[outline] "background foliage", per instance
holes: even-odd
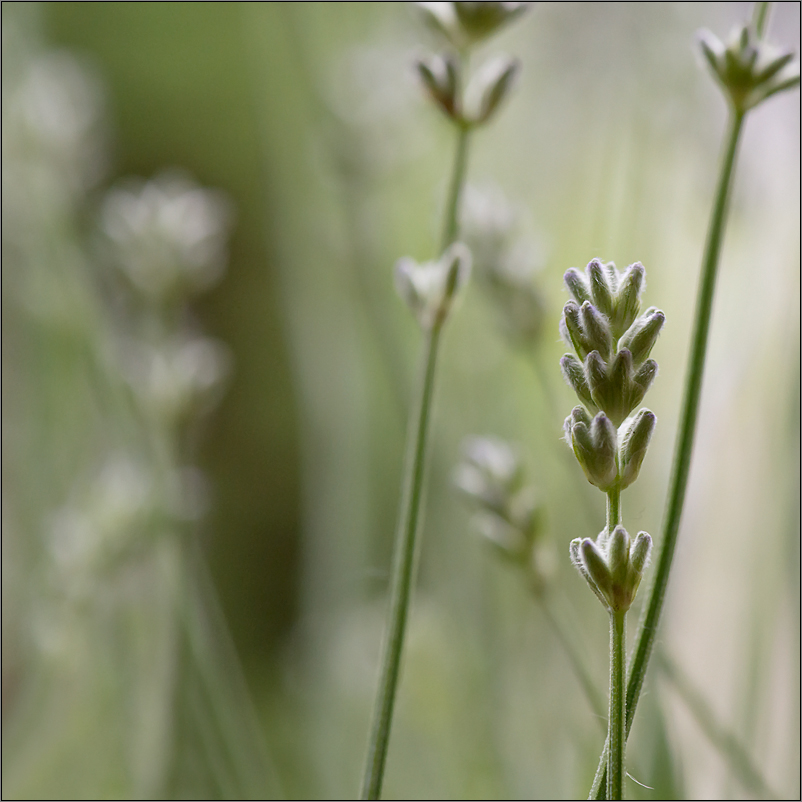
[[[193,305],[203,329],[228,344],[234,360],[227,393],[204,427],[197,456],[211,487],[210,510],[197,534],[213,580],[186,595],[207,639],[198,661],[222,660],[216,686],[234,683],[224,627],[212,612],[218,595],[266,744],[256,756],[240,740],[204,741],[194,719],[137,737],[165,745],[166,769],[133,743],[135,711],[164,688],[192,687],[182,662],[157,670],[176,633],[156,630],[174,604],[175,587],[141,574],[128,615],[100,622],[105,597],[91,585],[81,612],[83,641],[68,627],[56,652],[43,648],[36,623],[53,597],[46,576],[49,521],[75,494],[76,476],[97,457],[84,446],[100,401],[64,330],[33,317],[16,292],[13,265],[3,272],[4,795],[31,797],[225,796],[224,770],[202,756],[233,749],[255,795],[345,799],[356,794],[374,688],[409,393],[420,344],[417,328],[393,293],[391,267],[399,255],[432,258],[452,145],[447,126],[422,100],[410,64],[428,36],[405,4],[4,3],[4,81],[12,79],[22,53],[69,49],[102,88],[109,153],[72,233],[57,232],[40,265],[57,283],[70,239],[90,243],[101,194],[124,175],[151,176],[172,165],[227,193],[235,210],[228,271],[220,284]],[[648,271],[645,304],[664,308],[668,323],[654,353],[661,370],[649,398],[659,424],[639,482],[623,497],[626,527],[659,535],[703,237],[726,110],[714,85],[699,65],[693,33],[702,25],[722,34],[751,11],[745,3],[541,3],[491,45],[522,58],[522,80],[500,119],[476,137],[470,181],[499,189],[518,206],[546,308],[541,341],[530,351],[510,347],[493,301],[474,284],[446,333],[437,401],[423,549],[385,791],[389,798],[553,798],[585,795],[603,739],[558,645],[517,577],[479,542],[449,478],[466,434],[493,434],[519,442],[544,501],[559,560],[558,584],[600,688],[607,688],[604,612],[568,564],[568,541],[595,533],[604,509],[560,440],[562,419],[576,402],[559,376],[557,322],[564,298],[562,272],[598,256],[623,266],[639,259]],[[695,458],[661,642],[703,692],[717,717],[738,736],[784,798],[799,795],[799,94],[786,94],[766,104],[747,124],[717,297]],[[630,796],[712,798],[746,794],[669,685],[654,670],[633,731],[630,773],[654,790],[628,785]],[[799,5],[778,2],[768,36],[799,51]],[[220,690],[223,699],[248,699],[240,686]],[[147,681],[134,684],[114,668],[120,664]]]

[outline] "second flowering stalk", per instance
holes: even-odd
[[[408,433],[403,487],[393,559],[386,631],[361,793],[361,799],[380,799],[411,595],[424,484],[427,444],[439,346],[443,327],[461,287],[466,283],[470,269],[470,253],[464,245],[457,242],[460,206],[466,177],[469,135],[491,119],[507,94],[518,68],[517,63],[509,59],[491,62],[467,81],[468,52],[475,43],[493,34],[498,28],[520,14],[525,7],[523,3],[419,3],[418,8],[431,28],[436,31],[447,51],[419,60],[415,67],[426,92],[453,125],[456,135],[456,150],[446,203],[442,245],[438,259],[420,265],[411,258],[402,259],[396,264],[395,279],[398,292],[416,318],[425,337],[423,370]]]
[[[562,374],[581,402],[564,421],[565,436],[589,482],[607,495],[606,525],[596,538],[577,538],[569,544],[572,562],[610,614],[610,699],[608,728],[607,799],[623,798],[625,726],[625,616],[635,597],[652,549],[652,538],[644,531],[632,539],[622,524],[620,493],[636,480],[656,423],[656,415],[646,408],[636,411],[657,374],[657,364],[649,356],[666,319],[664,313],[652,306],[639,315],[645,279],[644,266],[636,262],[622,272],[594,258],[583,273],[571,267],[563,279],[572,298],[565,304],[560,326],[562,337],[575,352],[561,357]]]

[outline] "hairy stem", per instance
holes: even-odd
[[[622,524],[622,518],[620,502],[620,488],[616,487],[607,492],[607,511],[606,524],[608,535],[611,535],[616,526]]]
[[[726,145],[714,201],[704,253],[681,416],[673,463],[661,546],[649,599],[639,626],[636,649],[631,665],[627,689],[627,706],[626,731],[628,735],[644,681],[663,606],[685,498],[698,413],[716,278],[727,213],[736,157],[745,114],[732,111]],[[605,779],[597,774],[591,793],[592,798],[600,799]]]
[[[417,546],[419,517],[422,504],[428,433],[442,323],[440,320],[427,334],[423,371],[419,386],[419,391],[407,438],[403,491],[395,542],[386,635],[380,670],[380,681],[374,709],[366,763],[362,782],[361,799],[380,799],[400,666],[411,595]],[[460,126],[458,130],[457,147],[446,209],[443,250],[453,242],[457,233],[460,200],[465,182],[468,148],[468,127]]]
[[[622,800],[625,772],[625,707],[626,703],[624,690],[626,611],[610,611],[610,686],[608,728],[608,739],[610,746],[608,760],[607,785],[607,799],[612,800]]]

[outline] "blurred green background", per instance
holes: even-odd
[[[203,186],[223,189],[235,209],[227,272],[217,286],[191,304],[197,327],[228,345],[234,362],[226,392],[198,435],[197,460],[209,481],[209,511],[195,535],[211,576],[198,581],[198,626],[210,666],[225,652],[218,671],[185,705],[192,715],[137,720],[137,710],[192,687],[179,659],[145,684],[136,682],[155,665],[152,622],[167,620],[175,605],[143,576],[131,609],[99,625],[93,615],[109,598],[90,589],[80,609],[82,637],[47,652],[35,636],[43,598],[59,601],[48,584],[46,530],[54,512],[69,501],[86,452],[97,390],[81,371],[65,334],[33,315],[16,290],[26,262],[11,245],[4,183],[3,644],[4,796],[21,798],[202,797],[350,798],[357,793],[374,687],[409,400],[420,349],[420,333],[392,290],[392,265],[402,255],[433,258],[453,145],[449,127],[423,99],[411,66],[415,56],[437,46],[407,3],[4,3],[4,92],[32,59],[66,48],[99,84],[108,154],[101,178],[84,195],[68,238],[92,257],[96,214],[104,192],[121,178],[181,167]],[[501,50],[522,59],[522,79],[496,122],[475,136],[468,181],[504,193],[517,207],[545,310],[541,340],[531,349],[512,348],[492,299],[474,283],[447,331],[436,403],[423,548],[385,790],[388,798],[573,798],[586,794],[603,740],[561,651],[515,573],[495,560],[476,535],[449,479],[465,435],[492,434],[518,442],[544,501],[559,560],[558,582],[600,690],[607,685],[606,616],[568,563],[567,543],[602,528],[603,502],[560,441],[562,420],[576,402],[558,374],[562,273],[597,256],[624,266],[639,259],[648,271],[644,303],[665,309],[668,322],[654,353],[661,371],[648,400],[659,424],[639,482],[623,496],[624,525],[659,536],[702,247],[726,110],[696,51],[694,32],[705,26],[722,36],[752,12],[748,3],[541,3],[485,46],[476,61]],[[799,94],[787,93],[761,107],[747,123],[722,261],[695,457],[661,640],[783,799],[799,795]],[[670,687],[652,672],[631,740],[631,756],[632,798],[751,798]],[[777,3],[769,38],[799,51],[799,4]],[[230,682],[218,705],[246,716],[264,742],[254,749],[234,712],[226,723],[204,695]],[[40,261],[44,276],[68,270],[57,242]],[[192,717],[206,703],[216,711],[210,737]],[[161,770],[134,741],[163,749]],[[110,642],[127,626],[137,630],[136,644]],[[89,676],[80,693],[63,676]],[[248,686],[240,685],[233,643]],[[154,606],[141,621],[135,604]],[[3,160],[15,158],[4,135]],[[158,635],[167,651],[175,633]]]

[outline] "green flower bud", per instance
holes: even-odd
[[[571,446],[571,431],[573,426],[578,423],[583,423],[585,427],[589,430],[592,422],[592,418],[582,406],[576,406],[565,420],[563,425],[566,442]]]
[[[597,394],[604,399],[606,405],[601,408],[606,410],[617,427],[620,425],[638,404],[642,398],[642,393],[632,382],[633,368],[632,358],[629,350],[622,350],[617,353],[609,367],[608,380],[603,393]]]
[[[607,546],[607,561],[612,579],[614,585],[620,586],[626,583],[629,572],[629,557],[630,541],[629,536],[624,527],[619,525],[615,527],[610,536]]]
[[[637,478],[653,432],[656,424],[656,416],[649,409],[642,409],[635,416],[624,423],[619,431],[619,438],[620,442],[619,457],[620,488],[624,489],[634,482]]]
[[[582,364],[572,355],[567,354],[562,357],[560,362],[563,376],[568,384],[573,388],[580,400],[584,404],[593,412],[597,411],[597,407],[592,400]]]
[[[602,412],[598,413],[588,425],[588,416],[583,407],[575,407],[564,426],[567,435],[571,434],[569,442],[589,482],[606,492],[614,486],[617,476],[617,432],[609,418]]]
[[[640,308],[640,297],[645,285],[644,279],[646,271],[641,263],[637,262],[629,266],[621,278],[614,311],[611,317],[611,326],[614,337],[620,337],[631,325],[636,318]]]
[[[612,533],[607,533],[607,539],[603,541],[601,535],[595,543],[590,538],[571,541],[569,552],[573,563],[608,610],[623,612],[629,609],[635,597],[650,555],[652,543],[649,534],[640,531],[633,544],[625,528],[617,525]]]
[[[591,300],[590,290],[587,282],[584,276],[575,268],[571,268],[564,274],[564,282],[568,290],[572,295],[576,302],[581,305],[583,302]]]
[[[458,64],[455,59],[449,56],[431,55],[417,61],[416,67],[429,95],[449,117],[455,120],[459,118],[460,112],[458,108],[458,89],[459,85]]]
[[[655,360],[649,359],[641,366],[635,374],[633,380],[635,384],[640,390],[640,394],[637,401],[634,403],[633,408],[639,404],[646,392],[650,387],[656,377],[658,370],[658,366]]]
[[[610,284],[610,275],[605,269],[600,260],[594,259],[587,265],[587,270],[593,302],[600,312],[609,318],[613,313],[615,304],[614,293],[614,289]]]
[[[579,317],[585,342],[590,350],[596,350],[605,361],[610,358],[613,346],[612,335],[607,317],[588,301],[585,301],[580,308]]]
[[[737,29],[726,47],[716,36],[707,31],[699,32],[699,39],[702,53],[732,106],[741,115],[772,95],[799,86],[799,61],[792,63],[793,54],[789,52],[781,53],[758,39],[749,24]]]
[[[589,586],[597,596],[602,604],[606,604],[605,598],[591,577],[586,568],[582,558],[581,550],[581,546],[583,542],[583,538],[578,538],[571,541],[569,547],[569,551],[572,563],[588,584]]]
[[[477,73],[471,81],[466,91],[466,105],[474,111],[466,112],[466,120],[474,125],[481,125],[489,120],[508,93],[520,69],[520,63],[516,60],[503,56],[499,56],[486,63]]]
[[[631,580],[639,583],[645,569],[648,564],[652,549],[652,539],[648,533],[641,531],[636,538],[631,550],[630,562]],[[637,591],[637,584],[635,588]]]
[[[591,539],[586,538],[581,541],[579,549],[583,567],[587,575],[598,590],[603,600],[607,599],[613,590],[613,581],[612,576],[604,556]]]
[[[579,307],[575,301],[569,300],[565,304],[560,322],[560,333],[566,343],[573,347],[580,359],[584,359],[590,350],[586,346],[580,323],[579,312]]]
[[[651,308],[632,324],[628,330],[618,341],[618,350],[627,349],[631,352],[634,365],[639,367],[649,355],[665,322],[665,315],[660,309]]]
[[[575,267],[568,270],[564,277],[565,285],[579,305],[590,299],[599,312],[608,317],[608,323],[615,341],[621,337],[631,325],[637,316],[640,306],[640,295],[644,287],[645,270],[639,262],[633,263],[621,274],[612,262],[605,264],[599,259],[594,259],[587,265],[584,277]]]
[[[608,366],[596,350],[589,353],[584,362],[584,374],[593,404],[600,410],[604,411],[616,426],[620,425],[642,401],[657,372],[657,364],[652,360],[647,360],[636,373],[634,369],[631,353],[625,349],[616,353]]]
[[[584,364],[585,374],[592,397],[598,395],[599,398],[605,398],[604,393],[606,387],[608,383],[607,372],[607,365],[597,351],[591,351],[585,359]],[[594,402],[598,407],[599,405],[595,400]]]

